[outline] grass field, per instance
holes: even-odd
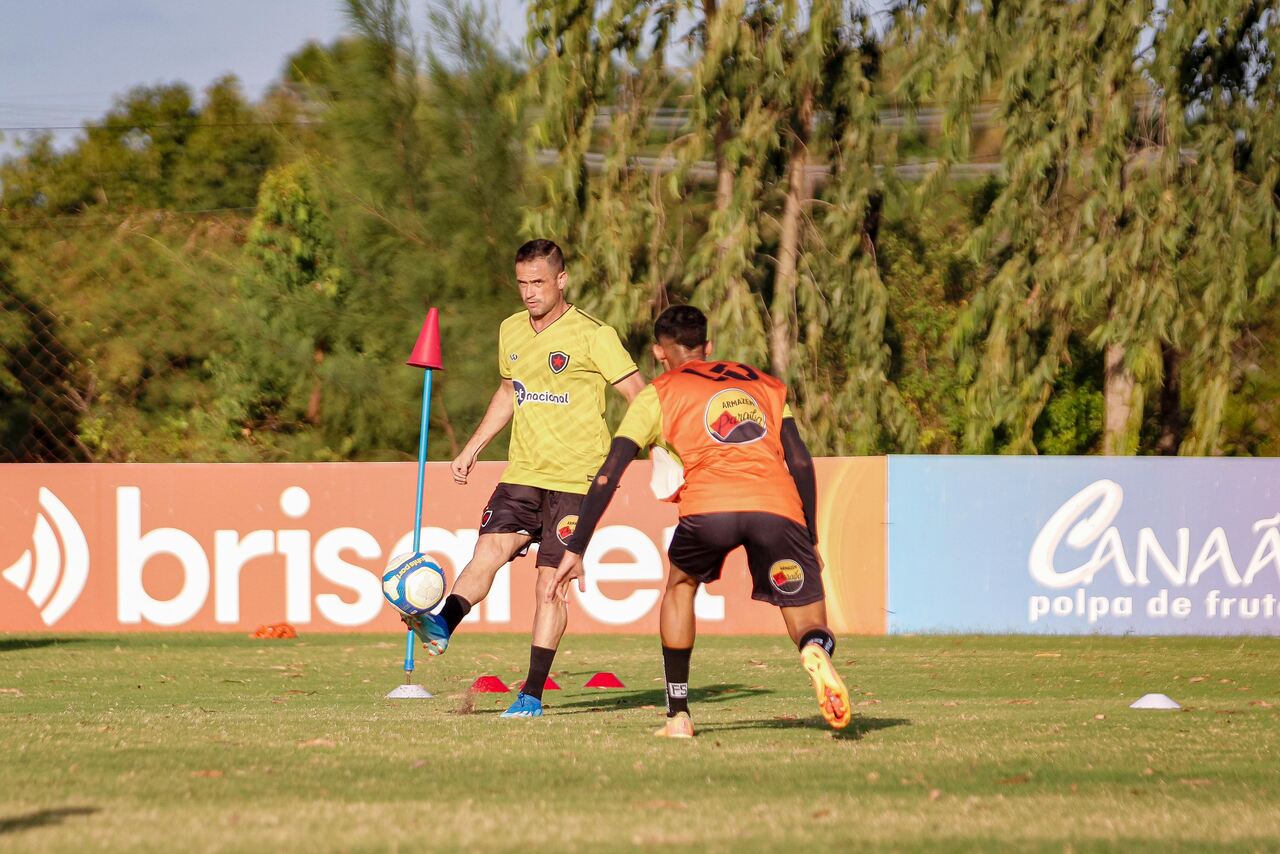
[[[240,636],[170,635],[71,638],[0,635],[0,850],[174,850],[465,851],[675,849],[759,851],[805,846],[816,849],[955,850],[1280,849],[1280,639],[1223,639],[898,637],[844,639],[835,657],[856,690],[858,718],[839,736],[823,724],[793,648],[781,638],[701,638],[694,658],[691,695],[699,738],[677,743],[651,737],[662,716],[660,666],[654,637],[569,637],[554,674],[566,690],[548,693],[548,715],[539,721],[503,721],[496,717],[513,695],[467,695],[472,678],[486,672],[514,683],[523,675],[528,641],[520,636],[460,635],[448,654],[418,669],[437,700],[389,702],[382,696],[399,681],[399,638],[311,635],[295,641],[255,641]],[[1146,691],[1165,691],[1185,705],[1182,712],[1132,712],[1126,705]],[[617,671],[628,688],[603,692],[580,687],[592,671]]]

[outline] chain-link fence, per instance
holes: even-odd
[[[65,348],[59,339],[57,318],[37,301],[22,297],[10,291],[3,294],[3,318],[0,322],[0,462],[65,462],[91,460],[93,455],[80,439],[80,419],[86,410],[86,390],[82,385],[85,374],[83,367]]]
[[[28,219],[9,223],[8,253],[0,257],[0,462],[64,462],[226,458],[213,448],[212,436],[230,432],[212,411],[218,393],[213,378],[215,356],[226,347],[231,292],[250,211],[200,213],[157,211]]]

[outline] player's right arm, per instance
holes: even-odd
[[[567,597],[568,585],[576,579],[580,591],[586,591],[582,557],[600,520],[612,499],[624,472],[642,448],[649,447],[662,436],[662,414],[656,388],[651,385],[643,388],[632,402],[619,427],[606,458],[581,504],[576,528],[565,547],[565,553],[552,584],[547,590],[546,601]]]
[[[479,454],[510,421],[514,412],[515,391],[512,380],[504,377],[491,400],[486,413],[459,455],[451,462],[451,470],[456,483],[465,484],[470,471],[473,467]]]
[[[631,439],[620,436],[612,441],[608,456],[593,481],[579,508],[579,518],[574,533],[566,544],[565,552],[554,579],[545,596],[546,602],[553,602],[556,597],[567,598],[568,585],[576,579],[580,590],[585,593],[585,579],[582,562],[582,555],[590,541],[601,518],[608,507],[626,469],[639,453],[640,447]]]
[[[615,329],[607,325],[602,324],[591,338],[589,344],[590,358],[600,373],[630,404],[647,385],[634,361],[623,346]]]

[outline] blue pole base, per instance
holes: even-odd
[[[411,681],[411,677],[415,667],[414,661],[416,636],[414,632],[411,630],[407,632],[405,658],[404,668],[406,676],[406,684]]]

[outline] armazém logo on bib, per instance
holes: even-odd
[[[706,430],[713,440],[721,444],[747,444],[763,439],[767,432],[763,411],[754,397],[739,388],[729,388],[717,393],[709,400],[704,414]]]

